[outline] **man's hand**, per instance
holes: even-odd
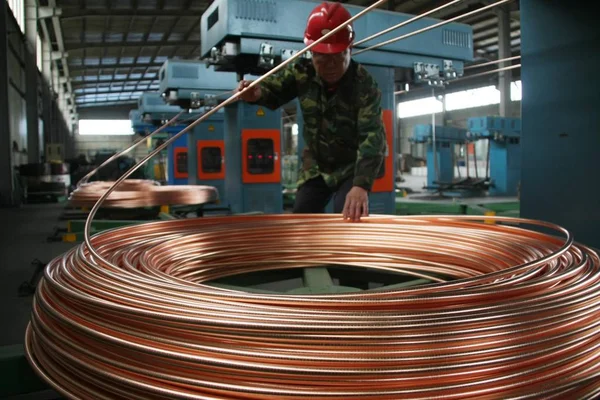
[[[247,102],[254,102],[258,101],[261,97],[261,90],[260,85],[257,85],[252,88],[248,90],[241,94],[241,99]],[[241,80],[238,85],[237,91],[240,92],[249,86],[253,82],[251,81]]]
[[[355,185],[348,193],[346,197],[343,212],[343,218],[348,219],[354,222],[360,221],[361,216],[367,217],[369,213],[368,208],[368,192],[364,189]]]

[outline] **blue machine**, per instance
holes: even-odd
[[[282,130],[283,126],[281,110],[272,111],[263,107],[248,104],[240,101],[230,106],[225,107],[225,143],[227,166],[228,170],[225,181],[225,190],[233,213],[256,212],[262,212],[272,214],[283,212],[283,189],[281,169]]]
[[[151,125],[156,128],[174,117],[181,112],[181,108],[165,103],[162,95],[158,92],[144,92],[139,100],[139,111],[142,117],[142,121]],[[188,148],[186,135],[183,135],[168,146],[167,179],[168,184],[175,185],[184,185],[188,184],[189,169],[188,162]],[[177,124],[166,127],[163,132],[174,135],[178,133],[188,125],[191,117],[190,114],[184,114],[180,119],[182,123]],[[195,109],[192,113],[199,113]]]
[[[194,109],[204,113],[208,107],[216,104],[217,100],[215,96],[232,90],[238,85],[234,74],[215,72],[213,67],[199,61],[179,60],[167,60],[159,70],[160,82],[160,92],[163,96],[164,101],[171,106],[186,109]],[[220,110],[194,127],[187,136],[186,145],[188,152],[188,183],[194,185],[201,184],[215,187],[219,193],[219,207],[230,207],[225,190],[225,179],[226,175],[224,129],[224,111]]]
[[[308,0],[215,0],[201,17],[201,55],[219,71],[235,72],[240,76],[247,74],[261,75],[304,48],[303,35],[307,18],[316,3]],[[383,47],[354,56],[355,61],[363,64],[374,77],[383,93],[382,102],[389,150],[385,162],[385,175],[377,180],[370,195],[370,205],[371,213],[395,214],[396,139],[395,104],[394,92],[397,69],[401,69],[400,74],[413,78],[415,83],[425,83],[436,86],[443,86],[446,81],[462,75],[464,61],[472,61],[472,28],[467,25],[453,23]],[[375,10],[354,22],[357,40],[379,32],[382,28],[397,25],[413,16],[387,11]],[[377,43],[436,23],[438,20],[424,18],[407,26],[379,37]],[[356,15],[363,7],[345,5],[351,14]],[[354,49],[358,50],[376,43],[368,42]],[[298,119],[299,131],[302,131],[301,118]],[[290,20],[289,15],[304,16]],[[302,143],[299,136],[299,155]],[[244,115],[253,114],[249,109]]]
[[[427,186],[430,188],[438,188],[440,183],[452,183],[454,180],[455,160],[454,153],[454,146],[457,144],[463,144],[467,139],[467,130],[458,128],[442,126],[435,126],[435,148],[434,145],[434,132],[431,124],[419,124],[414,127],[412,136],[408,140],[415,143],[427,143]],[[439,173],[439,178],[436,172],[436,160]],[[433,159],[437,156],[437,160]]]
[[[489,139],[489,157],[490,181],[489,194],[493,196],[517,196],[520,187],[521,167],[521,120],[517,118],[493,117],[490,116],[486,117],[476,117],[468,119],[468,128],[470,137],[474,139]]]
[[[228,74],[215,71],[214,67],[203,62],[190,60],[167,60],[161,67],[159,71],[160,83],[159,91],[163,95],[165,103],[172,106],[178,106],[183,109],[197,109],[206,106],[210,106],[214,104],[215,96],[232,90],[237,87],[237,80],[235,74]]]
[[[137,109],[132,109],[129,114],[129,118],[131,122],[132,129],[134,133],[143,136],[145,136],[155,130],[153,125],[142,120],[141,112]]]

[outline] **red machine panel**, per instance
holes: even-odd
[[[197,162],[198,180],[210,180],[225,179],[225,166],[224,162],[225,150],[224,140],[197,140]]]
[[[393,163],[394,151],[393,142],[394,138],[393,121],[393,110],[383,110],[383,120],[388,146],[388,153],[384,160],[384,174],[382,177],[375,180],[372,188],[372,192],[389,192],[394,191],[394,178]]]
[[[175,147],[174,150],[174,169],[173,167],[174,174],[174,178],[179,179],[188,179],[188,151],[186,147]]]
[[[277,183],[281,181],[281,163],[279,159],[279,154],[281,143],[281,132],[276,129],[244,129],[242,132],[242,183]]]

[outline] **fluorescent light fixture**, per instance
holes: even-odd
[[[105,120],[83,119],[79,121],[79,135],[133,135],[134,133],[129,119],[117,120]]]

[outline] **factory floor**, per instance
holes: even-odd
[[[54,228],[62,224],[59,217],[64,208],[64,203],[26,204],[18,208],[0,208],[0,219],[3,228],[0,234],[0,266],[1,270],[0,281],[0,317],[3,322],[3,327],[0,331],[0,346],[22,344],[26,327],[30,317],[30,313],[33,296],[29,295],[19,296],[19,288],[22,283],[30,280],[35,270],[35,266],[31,264],[36,259],[45,264],[74,246],[72,243],[56,242],[48,242],[47,238],[54,234]]]

